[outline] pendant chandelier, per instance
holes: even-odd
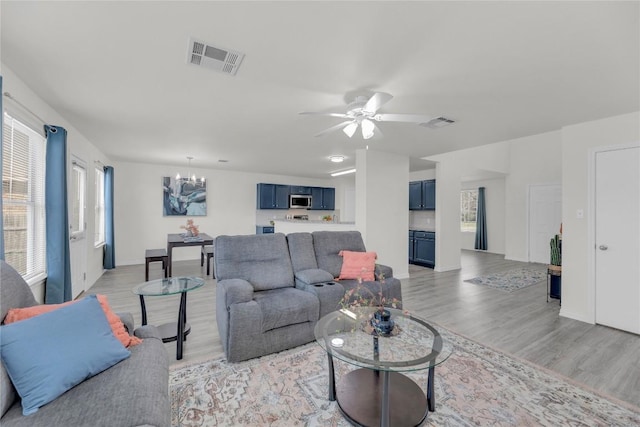
[[[190,183],[194,185],[204,185],[205,181],[204,175],[201,179],[197,179],[195,175],[191,173],[191,162],[194,158],[191,156],[187,156],[188,162],[188,172],[185,179],[184,177],[181,177],[180,173],[176,173],[176,181],[180,182],[181,181],[185,183]]]

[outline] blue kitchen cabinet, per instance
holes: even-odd
[[[274,232],[274,226],[256,226],[256,234],[273,234]]]
[[[292,186],[294,185],[290,186],[290,194],[293,195],[311,195],[312,193],[312,187],[304,186]]]
[[[419,231],[414,231],[414,244],[413,263],[433,268],[435,265],[435,232]]]
[[[287,185],[271,184],[261,183],[257,185],[257,201],[258,209],[289,209],[289,201],[290,187]]]
[[[414,181],[409,183],[409,210],[435,210],[436,206],[436,180],[425,180],[423,181]]]
[[[409,182],[409,210],[422,210],[422,181]]]
[[[326,188],[320,187],[311,187],[311,193],[312,197],[311,210],[335,210],[335,188],[330,187]]]
[[[409,248],[408,246],[409,254],[409,263],[413,263],[414,261],[414,243],[415,245],[414,231],[410,229],[409,234]]]

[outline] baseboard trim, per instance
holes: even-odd
[[[583,314],[579,313],[572,312],[561,307],[559,314],[559,316],[579,321],[590,324],[595,324],[589,317]]]

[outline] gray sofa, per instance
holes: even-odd
[[[0,423],[3,427],[16,426],[32,427],[43,426],[110,426],[170,426],[170,405],[168,393],[168,374],[169,361],[167,353],[155,327],[145,326],[135,330],[135,335],[143,339],[142,343],[129,348],[131,356],[99,374],[88,379],[74,387],[53,401],[43,406],[34,414],[23,416],[20,400],[3,366],[0,362]],[[4,261],[0,261],[0,319],[4,319],[9,309],[34,306],[38,304],[29,287],[19,274]],[[127,329],[133,331],[133,319],[131,315],[120,314]]]
[[[345,291],[359,285],[357,280],[335,280],[341,271],[342,259],[338,254],[341,250],[366,251],[359,231],[336,231],[307,233],[247,235],[237,236],[217,236],[215,243],[215,270],[217,275],[216,300],[216,317],[219,334],[228,361],[235,362],[249,359],[295,347],[314,340],[314,327],[319,318],[330,312],[340,308]],[[386,301],[397,300],[396,307],[401,308],[401,285],[399,279],[393,278],[391,268],[378,265],[379,273],[384,272],[384,281],[363,282],[362,286],[377,292],[383,292]]]

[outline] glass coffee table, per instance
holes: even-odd
[[[177,341],[177,347],[176,360],[182,359],[183,347],[183,343],[190,332],[191,327],[186,321],[187,313],[186,315],[187,292],[204,286],[204,279],[197,277],[171,277],[145,282],[133,288],[132,293],[139,295],[142,315],[142,325],[147,325],[147,316],[144,296],[164,296],[181,294],[178,316],[178,321],[164,324],[158,326],[163,342]]]
[[[436,328],[425,321],[395,309],[388,309],[395,325],[389,334],[379,336],[370,325],[369,320],[377,309],[373,307],[360,307],[332,312],[321,318],[316,325],[314,330],[316,341],[327,352],[329,365],[329,400],[336,400],[342,414],[353,424],[371,426],[420,425],[426,421],[429,411],[435,411],[434,381],[434,367],[448,359],[452,352],[451,346],[444,340]],[[400,372],[428,369],[428,376],[426,393],[411,379]],[[360,368],[351,371],[341,378],[336,386],[333,357]]]

